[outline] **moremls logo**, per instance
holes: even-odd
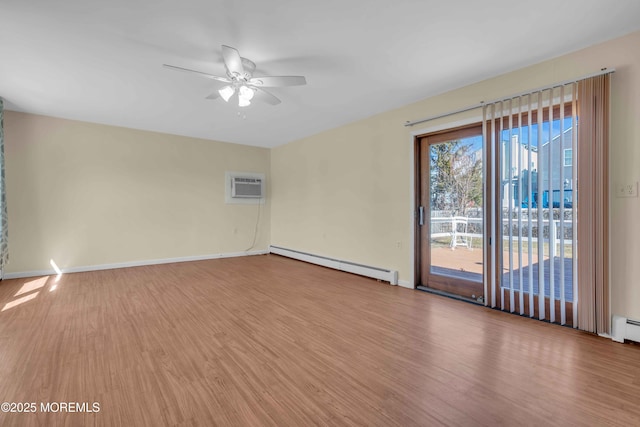
[[[95,413],[100,412],[100,402],[46,402],[48,403],[40,402],[40,412],[61,413]]]

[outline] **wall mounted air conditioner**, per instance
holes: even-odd
[[[233,172],[227,171],[225,174],[225,203],[230,204],[264,204],[266,197],[266,185],[265,174],[252,172]]]
[[[263,187],[261,178],[236,176],[232,178],[231,187],[231,198],[263,198]]]

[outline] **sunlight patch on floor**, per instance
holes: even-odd
[[[5,311],[12,308],[29,301],[35,298],[39,293],[39,291],[38,291],[17,299],[6,304],[5,305],[0,311]]]
[[[46,285],[49,276],[44,276],[44,277],[26,282],[18,291],[14,296],[17,296],[28,293],[41,288]]]

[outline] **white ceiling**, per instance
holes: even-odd
[[[640,0],[540,0],[528,2],[508,0],[269,0],[0,0],[0,94],[5,100],[7,109],[100,123],[258,146],[272,147],[329,129],[640,29]],[[271,90],[284,101],[278,106],[254,103],[238,116],[238,107],[205,97],[221,86],[211,80],[162,68],[163,62],[224,76],[220,44],[233,46],[258,65],[254,75],[305,75],[309,85]]]

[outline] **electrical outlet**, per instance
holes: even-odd
[[[636,182],[631,183],[619,184],[616,190],[616,197],[625,198],[638,197],[638,183]]]

